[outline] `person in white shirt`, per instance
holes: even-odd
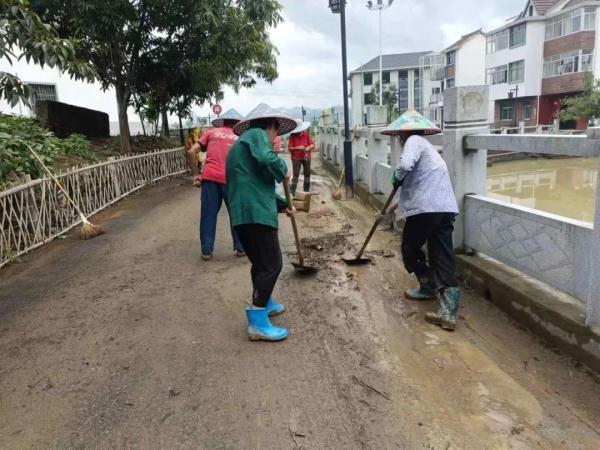
[[[382,134],[398,136],[404,145],[402,154],[393,174],[393,185],[399,187],[398,200],[389,210],[396,209],[398,219],[406,219],[402,239],[402,256],[406,270],[410,273],[414,273],[420,284],[419,288],[409,290],[405,292],[406,298],[414,300],[439,300],[438,312],[426,314],[426,320],[447,330],[454,330],[460,301],[460,293],[456,276],[456,261],[452,238],[458,207],[446,164],[439,153],[423,135],[441,132],[432,123],[415,111],[410,110],[389,126]],[[427,243],[427,257],[422,250]]]

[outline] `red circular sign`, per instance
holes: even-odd
[[[215,104],[214,106],[213,104],[212,110],[214,114],[219,115],[221,114],[222,110],[221,106],[217,104]]]

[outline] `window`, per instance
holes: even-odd
[[[493,53],[498,51],[523,45],[526,43],[526,22],[512,27],[502,30],[487,37],[487,53]]]
[[[364,105],[371,105],[372,103],[372,97],[371,93],[365,93],[364,96]]]
[[[503,121],[512,121],[513,119],[513,103],[511,102],[502,102],[500,106],[500,120]]]
[[[451,79],[448,79],[446,83],[447,83],[447,88],[451,88],[455,87],[455,79],[453,78],[449,78]]]
[[[447,65],[452,65],[456,64],[456,51],[452,51],[452,52],[447,53]]]
[[[525,102],[523,105],[523,111],[524,109],[523,117],[524,115],[524,120],[527,121],[531,120],[531,103],[529,102]]]
[[[524,64],[525,64],[524,60],[510,63],[508,67],[508,83],[519,83],[524,81]]]
[[[554,39],[563,36],[581,31],[591,30],[595,30],[596,14],[596,7],[583,7],[555,17],[547,21],[546,26],[546,40]]]
[[[510,48],[526,44],[526,24],[524,23],[510,28]]]
[[[433,87],[431,91],[431,94],[430,103],[437,103],[443,100],[442,91],[441,87]]]
[[[488,83],[491,85],[501,84],[507,82],[507,78],[508,66],[504,65],[503,66],[499,66],[488,70]]]
[[[390,82],[390,73],[389,71],[385,71],[382,73],[383,83],[385,84],[389,84]]]
[[[422,100],[422,85],[420,75],[420,71],[416,70],[414,72],[414,85],[413,89],[414,97],[414,107],[417,111],[421,113],[423,109]]]
[[[38,101],[44,101],[46,100],[57,101],[56,85],[52,84],[46,84],[26,83],[30,91],[29,100],[31,111],[34,112],[36,111],[36,105]]]
[[[399,80],[398,84],[399,84],[398,96],[399,102],[398,106],[401,113],[405,112],[409,106],[408,100],[409,94],[408,71],[399,71]]]
[[[373,74],[371,73],[364,73],[363,76],[363,84],[366,86],[371,86],[373,83]]]
[[[533,16],[534,10],[533,6],[532,4],[529,8],[529,15],[530,17]]]
[[[487,37],[487,53],[493,53],[505,49],[509,47],[509,36],[510,34],[509,29],[506,29],[493,34],[492,34]]]
[[[575,51],[552,56],[544,59],[543,77],[546,78],[563,75],[571,73],[593,71],[593,50],[577,50]]]

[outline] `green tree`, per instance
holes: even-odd
[[[16,60],[25,59],[42,67],[47,66],[69,73],[72,78],[83,80],[93,81],[96,75],[93,67],[84,61],[77,59],[75,55],[77,42],[70,39],[60,38],[55,29],[49,23],[44,23],[36,13],[32,11],[28,0],[1,0],[0,5],[0,59],[6,59],[11,65]],[[13,107],[20,101],[28,105],[29,99],[29,89],[18,77],[8,72],[0,71],[0,98],[6,99]]]
[[[565,121],[576,120],[583,118],[590,120],[593,119],[600,119],[600,80],[595,80],[592,74],[586,74],[586,76],[584,92],[579,95],[565,99],[561,101],[561,109],[560,118]]]
[[[387,117],[388,123],[393,121],[397,117],[398,113],[398,106],[397,102],[398,96],[398,92],[396,87],[394,84],[390,84],[383,87],[383,105],[387,107]],[[370,101],[372,105],[379,105],[379,80],[374,85],[371,92],[370,97]]]
[[[219,95],[223,86],[227,84],[236,88],[253,85],[258,77],[270,81],[277,77],[275,55],[276,51],[269,39],[268,29],[281,21],[280,4],[275,0],[90,0],[36,0],[36,10],[49,21],[56,24],[61,35],[72,35],[80,39],[81,44],[77,49],[77,55],[93,63],[104,89],[115,87],[123,152],[130,150],[127,110],[132,104],[135,95],[145,99],[146,103],[158,108],[166,127],[168,112],[189,113],[193,104],[205,102]]]

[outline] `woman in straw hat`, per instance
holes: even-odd
[[[226,158],[237,138],[232,129],[243,118],[234,110],[230,110],[212,122],[213,128],[205,132],[190,151],[195,152],[200,151],[206,154],[203,172],[201,178],[201,204],[200,235],[202,259],[207,262],[212,259],[216,235],[218,215],[224,201],[227,210],[229,207],[226,182]],[[246,256],[235,230],[232,226],[231,231],[233,243],[233,250],[238,257]]]
[[[275,152],[272,144],[276,136],[291,132],[297,125],[293,119],[279,114],[266,105],[260,105],[233,128],[234,132],[241,137],[232,148],[227,159],[227,180],[232,224],[236,229],[243,247],[252,265],[251,274],[253,287],[252,306],[246,309],[248,324],[248,335],[251,340],[279,341],[286,338],[288,334],[287,329],[273,326],[268,317],[280,314],[285,311],[285,307],[273,301],[272,294],[282,268],[282,256],[278,238],[278,206],[274,184],[290,179],[287,164]],[[295,212],[287,210],[288,215]]]
[[[431,122],[414,110],[409,110],[389,126],[382,134],[398,136],[404,145],[402,154],[393,175],[393,184],[400,187],[398,202],[390,209],[397,209],[398,217],[406,219],[402,239],[402,256],[407,272],[415,274],[420,284],[419,288],[409,290],[405,292],[406,298],[414,300],[439,300],[439,307],[437,313],[427,313],[426,320],[447,330],[455,330],[460,298],[460,293],[456,276],[456,262],[452,238],[455,218],[458,213],[458,207],[446,164],[436,149],[423,136],[441,132]],[[426,243],[428,254],[427,259],[422,249]]]
[[[303,189],[305,193],[310,191],[311,160],[312,152],[315,146],[307,130],[310,128],[310,122],[304,122],[299,124],[297,128],[291,133],[288,143],[288,149],[291,155],[293,170],[293,176],[291,186],[291,192],[295,194],[301,169],[303,169],[304,183]]]

